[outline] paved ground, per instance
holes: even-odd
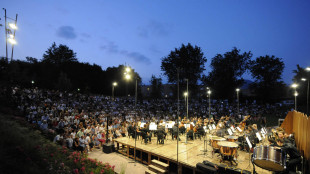
[[[107,162],[111,164],[110,165],[115,166],[115,172],[121,174],[122,170],[126,172],[123,173],[130,174],[145,174],[146,169],[147,171],[147,166],[138,162],[134,163],[134,160],[130,159],[123,155],[115,152],[114,153],[106,154],[102,152],[102,149],[94,149],[94,151],[89,153],[88,156],[89,158],[96,159],[99,161],[102,161],[103,163]]]

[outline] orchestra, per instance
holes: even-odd
[[[170,121],[163,119],[157,122],[152,122],[140,121],[137,123],[136,130],[137,136],[141,136],[145,143],[151,143],[152,134],[157,137],[157,144],[164,144],[164,141],[167,137],[167,133],[171,133],[172,141],[178,138],[180,134],[185,134],[188,140],[193,140],[198,137],[200,139],[207,136],[209,137],[209,142],[213,149],[212,154],[219,153],[221,157],[221,161],[228,160],[233,164],[237,165],[238,150],[243,150],[250,153],[253,153],[252,158],[252,162],[258,166],[267,170],[278,172],[293,170],[301,163],[301,154],[297,151],[293,135],[288,135],[283,128],[279,127],[268,128],[264,127],[258,128],[257,124],[250,124],[249,120],[251,116],[245,116],[240,122],[236,122],[236,120],[229,116],[222,116],[216,121],[213,117],[209,118],[192,118],[188,119],[184,118],[179,120],[179,125],[176,120]],[[270,165],[273,161],[271,162],[267,160],[262,164],[260,158],[266,154],[260,154],[262,151],[268,151],[269,155],[280,155],[281,158],[277,165]],[[134,137],[135,123],[133,123],[128,125],[128,135]],[[149,129],[150,125],[156,125],[156,130],[152,129],[152,130]]]

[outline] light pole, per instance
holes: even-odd
[[[118,85],[117,82],[113,82],[112,87],[112,99],[114,102],[114,88]]]
[[[237,109],[238,117],[240,115],[239,102],[239,93],[240,89],[238,88],[236,89],[237,95]]]
[[[294,83],[290,86],[293,88],[294,88],[295,104],[295,111],[297,111],[297,98],[298,94],[296,90],[296,89],[298,86],[298,84]]]
[[[210,88],[207,92],[209,97],[209,120],[211,117],[211,92]]]
[[[14,19],[7,17],[6,13],[6,9],[4,7],[3,9],[5,13],[5,30],[6,46],[6,58],[8,62],[8,54],[7,41],[8,41],[12,44],[12,48],[11,61],[13,60],[13,49],[15,44],[17,43],[15,39],[15,33],[17,29],[16,22],[17,24],[17,16],[18,16],[16,13],[16,19]],[[8,23],[7,25],[7,19],[13,20],[15,22],[13,23]],[[9,37],[8,39],[8,35],[9,33]],[[9,25],[9,29],[8,27]]]
[[[186,116],[187,122],[189,120],[188,117],[188,94],[189,96],[188,89],[188,79],[185,79],[187,83],[186,93],[185,91],[184,95],[186,100]],[[185,144],[187,144],[188,134],[188,132],[186,132],[186,135]],[[186,123],[186,125],[190,125],[188,124]]]

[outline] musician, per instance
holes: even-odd
[[[189,127],[187,129],[187,137],[192,139],[193,141],[194,137],[193,138],[194,134],[193,128],[194,128],[192,124],[189,124]]]
[[[172,139],[177,138],[178,134],[177,129],[177,124],[176,122],[172,128]],[[181,141],[180,137],[179,140],[180,141]],[[184,125],[183,126],[184,128]],[[179,129],[179,131],[180,131],[180,130]]]
[[[284,140],[282,139],[277,139],[276,141],[278,146],[282,149],[283,149],[285,154],[289,155],[289,159],[287,163],[286,164],[287,168],[287,172],[290,171],[296,171],[296,166],[301,164],[302,158],[301,160],[301,155],[298,151],[296,147],[290,143],[284,143]]]
[[[160,144],[164,144],[164,140],[166,135],[165,128],[162,126],[158,126],[157,135],[158,143]]]
[[[144,123],[144,127],[139,131],[143,134],[140,134],[146,136],[141,138],[144,138],[149,140],[149,142],[151,142],[151,138],[150,131],[149,131],[147,126],[149,125],[145,124]]]

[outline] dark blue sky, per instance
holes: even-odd
[[[26,56],[42,59],[42,54],[54,43],[67,45],[77,53],[78,60],[82,62],[96,63],[104,69],[126,63],[135,69],[143,79],[143,83],[148,83],[152,74],[158,76],[163,73],[160,70],[161,58],[167,56],[172,49],[180,47],[182,43],[189,43],[201,47],[208,61],[206,65],[206,74],[210,69],[209,64],[214,56],[218,53],[222,54],[236,47],[242,51],[252,51],[253,59],[260,56],[271,55],[282,58],[285,64],[283,79],[286,83],[290,83],[293,76],[292,72],[298,63],[303,67],[310,66],[310,0],[261,0],[257,1],[241,0],[212,1],[204,0],[152,0],[109,1],[49,0],[8,0],[1,2],[1,7],[7,9],[7,15],[13,19],[18,12],[18,25],[19,29],[16,33],[17,44],[14,49],[14,58],[24,60]],[[5,55],[5,46],[4,27],[0,27],[0,57]],[[1,9],[1,24],[4,24],[4,11]],[[245,75],[245,79],[251,79],[250,75]]]

